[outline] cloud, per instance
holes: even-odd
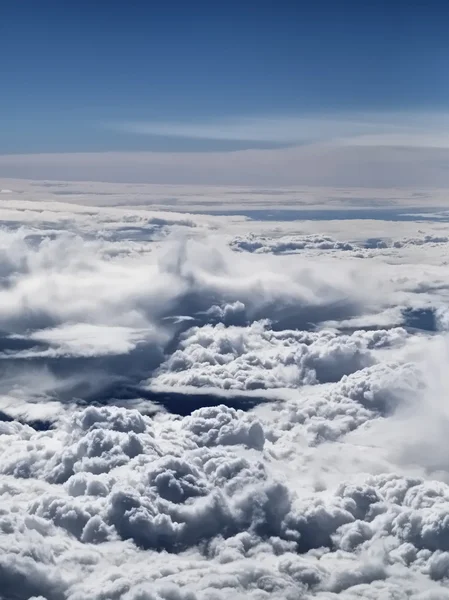
[[[391,138],[379,138],[374,145],[372,139],[360,146],[344,141],[321,141],[310,144],[288,148],[238,150],[226,152],[118,152],[0,155],[0,177],[25,179],[90,181],[99,182],[173,184],[191,185],[280,186],[318,186],[333,187],[352,186],[364,188],[418,187],[447,188],[449,184],[448,175],[449,151],[445,144],[419,143],[412,137],[409,144],[402,137],[399,143],[393,144]]]
[[[323,220],[337,218],[343,209],[351,212],[346,215],[358,220],[364,215],[364,227],[379,227],[379,213],[374,211],[384,209],[384,219],[397,219],[406,213],[410,218],[401,221],[412,227],[417,225],[410,213],[415,213],[415,218],[423,217],[422,208],[426,207],[425,214],[433,220],[438,212],[441,219],[445,216],[441,209],[447,208],[447,189],[434,187],[404,188],[356,187],[353,182],[348,186],[340,187],[296,185],[288,185],[285,181],[278,185],[226,186],[202,185],[139,183],[125,183],[97,181],[60,181],[14,179],[10,177],[0,179],[2,185],[11,187],[11,195],[2,199],[2,219],[19,223],[43,220],[47,228],[56,218],[59,222],[68,214],[73,219],[88,221],[88,217],[94,215],[106,226],[118,228],[122,217],[127,219],[127,224],[142,226],[146,218],[149,225],[177,224],[200,227],[218,221],[216,216],[225,211],[235,228],[243,224],[254,211],[265,211],[262,216],[277,215],[282,221],[282,213],[273,212],[274,207],[280,211],[305,211],[299,214],[286,213],[288,218],[315,219],[321,215]],[[383,235],[393,224],[385,220],[376,235]],[[340,235],[345,224],[340,219],[332,234]],[[332,220],[321,224],[329,232]],[[290,227],[298,229],[298,222],[291,221]],[[257,221],[252,223],[254,229],[262,224]],[[301,222],[303,228],[314,223]],[[323,234],[323,230],[318,230],[314,234]],[[283,230],[289,225],[284,221]],[[323,213],[324,209],[334,212]]]
[[[161,385],[170,388],[188,386],[246,390],[285,387],[297,387],[301,385],[338,381],[345,375],[376,363],[375,350],[405,343],[406,330],[399,328],[387,331],[359,332],[346,336],[326,331],[316,333],[292,330],[272,331],[270,322],[256,321],[248,327],[225,326],[221,323],[215,326],[207,325],[200,328],[192,328],[184,335],[179,347],[159,369],[152,381],[155,386]]]
[[[412,248],[416,246],[449,244],[449,237],[445,235],[431,234],[421,234],[416,237],[404,237],[396,239],[389,238],[384,231],[384,236],[349,241],[337,240],[327,235],[279,235],[275,237],[258,236],[252,233],[232,239],[230,245],[234,250],[262,254],[270,253],[275,254],[294,254],[302,252],[349,252],[358,257],[372,257],[370,250],[378,250],[396,248]]]
[[[421,600],[448,598],[449,538],[447,520],[449,505],[449,469],[445,449],[447,434],[447,278],[445,224],[423,221],[386,224],[364,221],[273,223],[172,213],[157,214],[142,206],[92,206],[94,194],[77,203],[10,198],[0,205],[0,595],[7,600],[244,600],[391,598]],[[425,316],[432,316],[432,331],[424,327]],[[380,234],[384,243],[366,243]]]
[[[354,246],[348,242],[342,242],[335,240],[328,236],[283,237],[275,240],[271,239],[258,238],[253,233],[245,237],[237,238],[231,242],[231,247],[237,250],[260,253],[270,253],[281,254],[294,253],[299,251],[315,249],[320,250],[354,250]]]
[[[143,589],[167,599],[177,594],[203,598],[214,591],[221,598],[249,595],[257,599],[262,589],[269,598],[304,593],[323,598],[327,593],[374,592],[381,582],[385,591],[403,587],[418,598],[420,573],[431,572],[421,585],[437,590],[445,572],[444,554],[447,546],[441,525],[447,496],[446,485],[392,474],[368,477],[363,484],[341,483],[333,494],[298,495],[284,482],[275,480],[263,462],[263,445],[254,446],[252,429],[264,430],[257,420],[222,409],[201,410],[179,423],[153,422],[135,412],[114,407],[83,411],[46,438],[26,428],[22,432],[23,442],[17,441],[3,457],[2,470],[10,484],[2,490],[9,527],[3,542],[16,540],[15,546],[4,547],[3,579],[17,595],[17,579],[22,573],[32,587],[19,592],[19,597],[29,597],[30,592],[56,598],[143,597]],[[7,512],[13,502],[20,511]],[[244,456],[246,446],[255,454]],[[386,553],[385,536],[389,539]]]
[[[317,366],[306,357],[309,346],[325,360],[326,353],[341,355],[335,373],[349,372],[352,364],[362,366],[373,360],[361,339],[353,338],[346,349],[330,334],[295,333],[294,328],[309,329],[326,322],[360,318],[371,319],[394,304],[398,307],[424,309],[444,276],[443,270],[433,266],[424,279],[411,258],[409,266],[372,262],[370,283],[363,278],[364,267],[354,262],[351,252],[347,259],[339,259],[338,272],[328,250],[337,242],[318,234],[304,239],[321,253],[311,270],[308,258],[291,260],[289,256],[238,254],[228,244],[227,219],[169,215],[163,218],[141,209],[96,209],[66,205],[35,205],[30,202],[5,208],[4,228],[0,231],[1,287],[0,291],[1,365],[7,393],[19,401],[16,389],[10,388],[18,372],[29,371],[30,361],[38,361],[47,374],[29,390],[31,398],[86,397],[116,382],[107,394],[129,394],[116,385],[136,385],[164,362],[164,353],[175,352],[181,332],[193,326],[208,334],[213,345],[224,322],[223,336],[229,336],[229,325],[240,325],[244,341],[267,350],[274,382],[270,386],[265,379],[271,369],[264,366],[262,380],[244,354],[229,364],[233,390],[254,385],[244,375],[249,369],[258,387],[282,387],[288,380],[308,382]],[[426,235],[400,244],[389,244],[396,253],[423,243],[437,250],[442,236]],[[200,373],[201,358],[196,372],[190,360],[183,385],[190,385]],[[289,343],[294,349],[292,363],[283,365],[282,348]],[[285,335],[270,332],[254,322],[269,318],[276,331],[286,330]],[[382,258],[383,247],[367,249],[365,256]],[[267,249],[274,248],[275,239],[261,238]],[[239,369],[246,384],[242,387],[234,376]],[[392,324],[404,322],[398,313]]]
[[[71,325],[69,324],[58,327],[35,331],[28,335],[14,335],[9,339],[28,341],[32,347],[12,354],[5,353],[4,357],[11,356],[18,358],[34,358],[48,356],[55,357],[59,356],[88,357],[127,354],[136,349],[140,344],[148,342],[149,338],[153,338],[152,342],[157,343],[157,332],[146,329],[135,329],[128,327],[97,325],[79,323]],[[33,347],[35,341],[39,346],[44,345],[45,349]],[[159,343],[164,342],[162,337]]]
[[[354,143],[358,145],[438,147],[448,148],[449,140],[447,127],[449,122],[447,114],[411,113],[384,113],[379,114],[373,113],[296,116],[270,116],[212,119],[195,122],[126,121],[121,123],[106,123],[105,127],[128,133],[181,138],[262,142],[270,142],[288,144],[309,143],[319,141],[339,140],[343,143]]]
[[[139,122],[109,123],[106,127],[129,133],[144,135],[150,135],[218,140],[252,141],[294,144],[303,141],[310,142],[319,139],[326,140],[357,132],[378,131],[381,125],[370,122],[369,118],[364,117],[342,118],[329,116],[327,117],[259,117],[231,118],[190,123],[174,122]]]

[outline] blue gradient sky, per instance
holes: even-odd
[[[449,96],[449,2],[433,0],[419,2],[411,0],[369,1],[352,0],[203,2],[167,1],[11,1],[0,2],[1,91],[0,98],[0,154],[14,153],[149,150],[155,151],[228,150],[304,143],[316,139],[355,133],[369,134],[400,122],[406,127],[424,117],[425,124],[440,113],[448,112]]]

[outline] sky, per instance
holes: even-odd
[[[345,136],[396,131],[397,126],[428,129],[429,121],[448,111],[449,86],[447,24],[449,6],[446,1],[316,1],[204,2],[200,1],[134,2],[40,1],[2,2],[0,5],[2,93],[0,97],[0,154],[145,151],[160,152],[223,151],[296,145]]]
[[[0,579],[1,600],[449,600],[449,272],[449,130],[447,50],[448,2],[431,1],[201,2],[0,0]]]
[[[449,85],[447,25],[449,6],[444,0],[417,1],[294,1],[164,2],[102,2],[42,0],[37,10],[35,1],[0,2],[0,40],[2,93],[0,97],[0,177],[12,178],[196,185],[284,185],[388,187],[449,187]]]

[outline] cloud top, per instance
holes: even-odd
[[[48,183],[49,199],[7,198],[0,207],[0,596],[6,600],[263,600],[390,598],[397,600],[439,600],[448,597],[448,555],[449,465],[445,448],[449,427],[446,397],[448,385],[447,237],[442,219],[395,222],[349,221],[257,222],[246,219],[152,211],[141,203],[94,206],[93,198],[111,190],[87,185],[90,196],[79,190],[78,203],[61,202],[54,190],[75,191],[74,187]],[[131,186],[129,194],[146,194]],[[166,191],[152,189],[158,199]],[[185,188],[185,199],[196,193]],[[45,195],[42,182],[35,190]]]

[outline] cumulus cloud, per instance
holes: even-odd
[[[358,239],[350,241],[338,240],[326,235],[280,235],[275,237],[269,236],[258,236],[253,233],[243,236],[239,236],[231,240],[230,245],[234,250],[239,251],[264,254],[268,253],[279,254],[292,254],[309,251],[339,252],[343,251],[352,252],[359,257],[372,257],[373,253],[366,251],[405,248],[412,248],[416,246],[430,246],[448,244],[449,239],[448,235],[426,234],[422,234],[415,237],[405,237],[394,239],[386,237],[366,237],[366,239]]]
[[[309,222],[265,225],[238,219],[153,212],[148,209],[62,203],[9,199],[0,208],[0,596],[6,600],[267,600],[384,598],[426,600],[449,598],[449,466],[445,451],[449,420],[446,406],[448,345],[446,237],[441,224],[417,222],[381,226],[369,221],[362,232],[358,222]]]
[[[342,242],[335,240],[328,236],[306,236],[302,237],[284,236],[279,239],[274,240],[270,238],[259,238],[251,234],[244,238],[239,238],[232,240],[231,247],[237,250],[258,253],[269,253],[280,254],[295,253],[304,250],[353,250],[354,246],[348,242]]]
[[[270,321],[257,321],[246,327],[227,326],[222,324],[191,328],[183,337],[179,347],[159,369],[152,380],[155,386],[161,385],[169,387],[190,386],[230,389],[246,389],[289,387],[296,388],[302,385],[338,381],[345,375],[376,363],[376,349],[382,349],[403,343],[407,335],[403,328],[365,332],[360,331],[348,336],[329,331],[313,332],[290,330],[272,331]]]

